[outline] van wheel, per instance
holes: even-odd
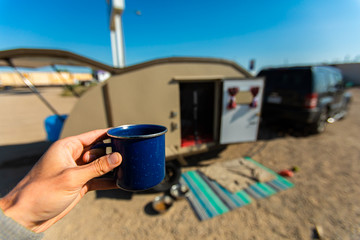
[[[326,128],[327,124],[327,121],[328,117],[326,109],[323,109],[320,113],[319,117],[316,122],[310,125],[310,131],[315,134],[319,134],[324,132]]]
[[[180,179],[181,175],[181,165],[175,160],[171,161],[166,162],[166,168],[165,177],[163,181],[156,186],[152,188],[154,190],[158,192],[164,192],[169,190],[173,185],[178,183]]]
[[[348,113],[349,108],[349,104],[347,101],[343,107],[341,112],[341,116],[340,120],[344,119],[347,115]]]

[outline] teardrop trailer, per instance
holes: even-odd
[[[255,78],[243,68],[231,61],[211,58],[175,57],[154,60],[119,69],[108,66],[72,53],[56,50],[41,50],[42,54],[46,54],[47,60],[37,51],[33,50],[32,54],[26,55],[34,67],[53,64],[85,66],[110,72],[112,76],[105,81],[93,87],[80,97],[72,110],[65,120],[60,134],[61,138],[100,128],[104,128],[128,124],[135,124],[146,123],[167,126],[166,143],[167,176],[156,190],[166,190],[176,182],[180,176],[180,163],[184,163],[184,157],[206,151],[216,146],[240,142],[256,141],[258,131],[264,83],[263,78]],[[23,55],[19,54],[8,59],[17,59],[19,66],[24,66],[25,62],[20,61],[21,56],[25,56],[23,51]],[[0,51],[0,59],[6,59],[2,56]]]

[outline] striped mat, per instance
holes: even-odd
[[[187,195],[187,199],[199,219],[204,220],[223,214],[232,210],[249,204],[254,200],[268,197],[280,191],[290,188],[294,186],[291,182],[269,169],[259,163],[248,157],[245,157],[245,159],[252,162],[262,168],[275,175],[276,179],[263,183],[256,183],[241,191],[234,193],[230,192],[215,181],[211,180],[198,170],[183,173],[180,182],[188,186],[190,190]]]

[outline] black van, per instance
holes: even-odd
[[[265,69],[259,72],[258,76],[265,77],[265,86],[263,102],[262,117],[265,120],[285,120],[308,127],[311,132],[316,133],[320,133],[324,131],[327,123],[343,118],[346,115],[351,97],[350,93],[346,93],[341,72],[337,68],[325,66],[304,66],[302,67],[274,68]]]

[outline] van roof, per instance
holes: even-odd
[[[309,70],[322,68],[323,69],[328,69],[330,70],[341,71],[335,67],[331,66],[317,65],[308,65],[306,66],[299,66],[281,67],[271,67],[262,69],[260,72],[265,71],[276,71],[293,70]]]

